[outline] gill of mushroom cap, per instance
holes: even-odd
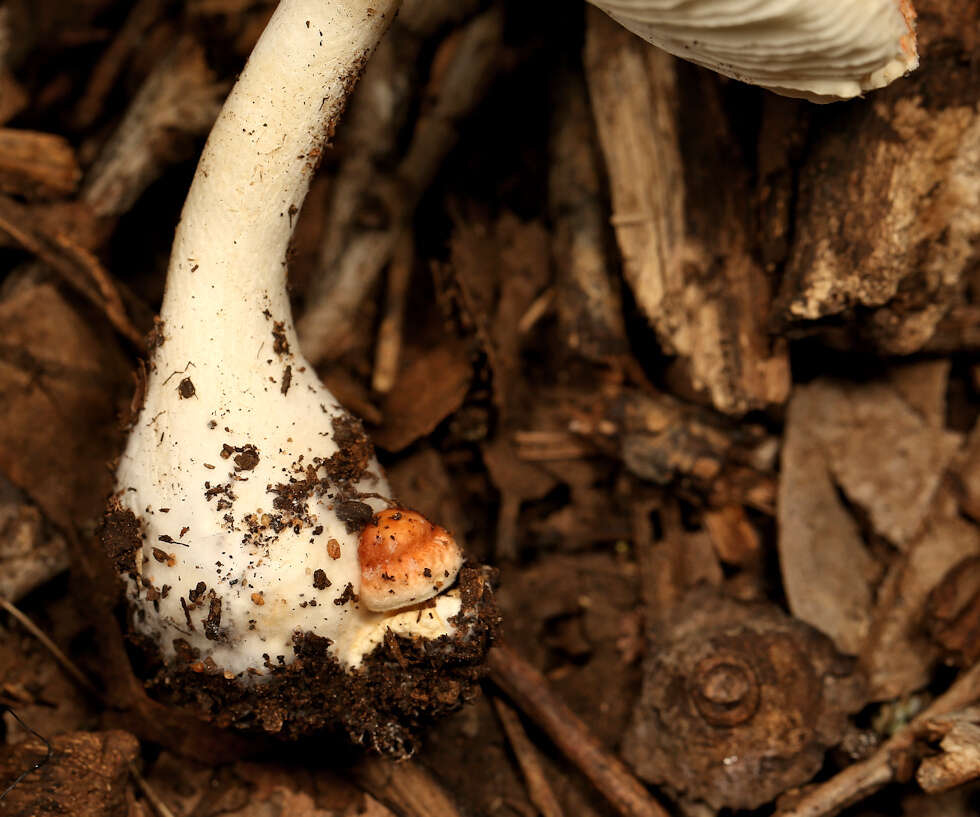
[[[915,13],[910,0],[588,0],[630,30],[670,53],[744,82],[759,85],[782,94],[823,102],[850,98],[884,86],[918,66],[914,26]]]
[[[389,487],[358,424],[326,390],[299,351],[286,288],[286,253],[295,220],[322,150],[366,61],[395,13],[400,0],[282,0],[219,115],[200,160],[175,236],[161,313],[163,342],[153,351],[144,403],[118,467],[115,508],[132,512],[141,524],[143,543],[127,586],[136,630],[153,639],[167,660],[181,641],[231,676],[260,677],[270,657],[291,656],[294,634],[311,633],[331,640],[333,653],[343,666],[356,667],[386,633],[434,638],[455,633],[452,618],[462,606],[457,591],[439,594],[422,616],[417,609],[377,612],[360,600],[359,527],[388,506]],[[419,602],[449,587],[462,561],[457,547],[443,546],[438,588],[425,576],[407,597]]]

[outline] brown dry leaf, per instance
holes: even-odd
[[[129,364],[115,341],[102,327],[93,327],[52,285],[46,284],[19,290],[0,304],[0,429],[0,470],[39,505],[51,521],[64,527],[86,525],[99,514],[113,483],[107,463],[121,447],[121,434],[116,421],[117,410],[128,398],[131,387]]]
[[[819,433],[829,455],[829,464],[835,480],[851,501],[867,512],[874,530],[898,547],[903,549],[920,528],[931,506],[942,476],[961,443],[960,435],[930,425],[904,402],[895,390],[884,384],[872,383],[853,388],[830,385],[824,393]],[[937,391],[945,395],[944,381]]]
[[[500,496],[496,536],[495,554],[498,559],[515,558],[518,552],[518,516],[523,502],[542,498],[558,484],[558,480],[545,470],[520,458],[514,445],[503,436],[498,435],[495,439],[481,446],[484,463]]]
[[[829,387],[820,383],[796,388],[788,408],[779,485],[778,510],[779,535],[778,544],[784,587],[792,614],[831,637],[839,650],[848,654],[858,654],[870,626],[872,600],[871,585],[878,572],[877,565],[866,549],[855,521],[843,506],[831,478],[823,442],[819,433],[827,401],[837,396]]]
[[[916,774],[916,780],[926,793],[943,792],[980,777],[980,708],[973,707],[945,717],[934,719],[925,725],[926,736],[931,740],[938,740],[941,753],[924,759]]]
[[[0,191],[33,199],[67,197],[75,191],[81,177],[81,171],[73,149],[65,138],[54,134],[14,129],[0,128]]]
[[[962,511],[980,523],[980,421],[978,421],[971,433],[966,444],[953,469],[953,474],[956,485],[956,490]]]
[[[382,408],[384,422],[379,428],[372,430],[372,437],[378,446],[392,452],[400,451],[418,439],[432,432],[439,423],[461,406],[468,390],[472,374],[470,357],[464,344],[448,340],[422,352],[416,351],[417,356],[401,368],[392,390],[386,395]],[[411,353],[406,349],[406,358]]]
[[[980,529],[963,519],[956,511],[955,504],[949,496],[943,495],[937,499],[934,510],[920,534],[909,545],[907,552],[892,564],[879,590],[869,637],[862,649],[860,659],[868,677],[870,697],[875,700],[888,700],[923,687],[929,682],[931,671],[940,656],[940,649],[930,641],[924,627],[929,595],[951,568],[967,557],[980,553]]]
[[[28,208],[5,196],[0,196],[0,231],[5,233],[18,245],[52,268],[70,286],[105,313],[107,319],[119,333],[139,349],[143,348],[144,334],[133,323],[127,313],[117,283],[92,253],[70,233],[57,226],[34,220]]]
[[[950,359],[941,359],[909,363],[889,369],[887,376],[892,385],[906,404],[931,428],[939,429],[944,427],[946,422],[946,399],[951,363]]]
[[[62,817],[67,814],[77,817],[126,817],[130,767],[139,755],[139,744],[131,734],[116,730],[104,732],[75,732],[51,738],[53,756],[39,769],[32,772],[10,792],[0,806],[5,814],[38,817]],[[12,780],[46,755],[46,746],[39,740],[33,737],[13,747],[0,749],[0,781]]]
[[[966,557],[948,571],[941,582],[931,591],[928,599],[926,628],[934,641],[942,647],[946,661],[961,666],[972,666],[980,657],[980,556]]]
[[[745,564],[759,557],[760,543],[759,535],[750,522],[743,507],[739,505],[728,505],[716,510],[707,509],[704,513],[704,523],[719,558],[729,564]]]
[[[523,338],[518,329],[521,319],[535,298],[548,282],[550,271],[550,237],[539,223],[523,223],[510,213],[506,213],[492,224],[478,219],[457,222],[451,241],[451,268],[461,292],[461,307],[488,359],[493,375],[494,402],[506,423],[508,415],[520,410],[519,401],[523,386],[520,353]]]
[[[0,596],[14,602],[69,566],[66,543],[62,537],[50,529],[38,508],[27,500],[22,493],[0,474]]]
[[[0,67],[0,125],[4,124],[26,108],[29,101],[29,96],[27,92],[10,71]]]
[[[394,495],[400,504],[419,511],[428,518],[448,529],[460,545],[465,549],[465,537],[467,529],[467,520],[458,498],[457,489],[452,480],[439,453],[431,448],[425,448],[387,469],[387,475]]]
[[[624,622],[637,606],[639,599],[636,567],[606,552],[571,555],[557,555],[533,565],[503,569],[497,599],[506,622],[508,641],[536,667],[543,668],[557,693],[568,706],[586,721],[606,746],[617,744],[629,718],[634,693],[637,688],[639,667],[624,662],[619,645],[625,634]]]

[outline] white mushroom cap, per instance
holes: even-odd
[[[886,85],[918,66],[911,0],[589,0],[627,28],[665,51],[730,77],[787,95],[822,101],[850,98]]]

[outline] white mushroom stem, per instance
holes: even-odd
[[[789,95],[820,101],[849,98],[886,85],[918,66],[913,22],[916,15],[909,0],[589,0],[627,28],[665,51],[730,77]]]
[[[141,521],[143,545],[132,566],[137,578],[128,584],[137,629],[155,640],[166,658],[179,653],[211,660],[229,676],[261,677],[270,665],[291,661],[294,634],[309,633],[330,639],[341,664],[353,667],[391,631],[434,638],[455,631],[448,619],[460,610],[458,594],[442,594],[427,608],[374,613],[360,600],[359,529],[370,515],[388,507],[389,488],[356,423],[325,389],[298,350],[286,288],[286,254],[294,223],[322,150],[367,59],[397,10],[398,0],[282,0],[217,119],[202,156],[176,232],[161,315],[163,342],[154,352],[143,407],[118,468],[118,505]],[[439,561],[437,582],[424,558],[417,569],[428,572],[421,586],[407,590],[400,575],[398,592],[407,605],[431,597],[451,584],[461,560],[453,543],[449,560]]]

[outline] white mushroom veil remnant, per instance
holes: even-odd
[[[588,0],[630,30],[669,53],[744,82],[763,86],[779,93],[821,101],[850,98],[884,86],[918,66],[914,27],[915,13],[909,0]]]
[[[117,470],[117,490],[107,511],[103,540],[127,587],[134,628],[161,668],[149,686],[223,724],[297,735],[339,721],[357,738],[398,752],[402,726],[426,708],[426,695],[452,706],[440,684],[452,685],[458,698],[476,678],[493,628],[492,601],[481,570],[461,567],[461,553],[449,532],[396,505],[363,428],[326,390],[298,349],[286,288],[286,253],[293,226],[321,153],[372,50],[397,11],[398,0],[282,0],[217,119],[201,158],[177,229],[143,403]],[[387,648],[406,666],[396,685],[380,671]]]

